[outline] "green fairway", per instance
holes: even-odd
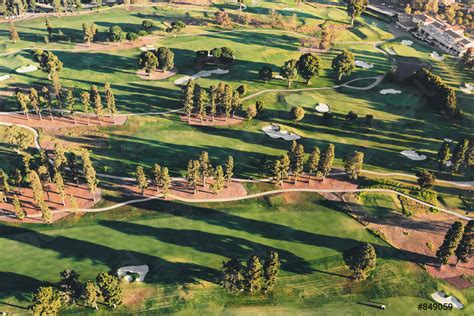
[[[428,278],[419,268],[405,260],[404,255],[371,235],[359,224],[343,213],[335,210],[339,207],[309,195],[299,195],[297,204],[288,203],[279,197],[258,201],[248,201],[239,203],[194,207],[178,204],[155,202],[125,208],[104,214],[86,215],[79,224],[74,220],[64,222],[58,227],[13,226],[0,228],[0,245],[5,252],[0,263],[2,282],[0,298],[4,303],[26,304],[22,299],[14,296],[20,289],[28,291],[42,282],[57,282],[59,270],[73,268],[85,279],[92,279],[99,271],[109,271],[125,265],[149,264],[151,271],[144,285],[125,285],[125,293],[131,295],[137,291],[148,294],[127,308],[133,309],[156,308],[174,302],[173,311],[187,308],[216,306],[220,308],[245,305],[256,300],[262,305],[301,306],[322,305],[339,302],[354,304],[360,300],[376,299],[400,295],[399,288],[403,284],[403,295],[424,297],[436,287],[436,282]],[[278,288],[272,296],[228,296],[214,285],[219,275],[222,261],[235,256],[246,260],[251,254],[264,255],[270,248],[278,251],[282,261],[282,270]],[[347,279],[348,271],[343,267],[341,252],[361,241],[372,242],[379,258],[375,272],[369,281],[358,284]],[[190,295],[179,303],[175,301],[185,287]],[[131,215],[141,215],[141,220],[126,219]]]

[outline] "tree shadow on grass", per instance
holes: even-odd
[[[196,250],[202,252],[212,253],[230,258],[235,257],[246,260],[252,255],[265,256],[270,250],[274,250],[278,252],[282,261],[282,269],[291,272],[301,274],[311,273],[312,269],[305,260],[286,250],[276,248],[242,238],[226,235],[217,234],[195,230],[145,226],[140,224],[127,222],[109,221],[100,221],[99,224],[116,230],[128,235],[147,236],[154,237],[160,241],[185,247],[191,247]],[[297,265],[291,265],[288,263],[301,262]]]
[[[172,262],[158,257],[132,250],[134,245],[129,245],[129,249],[113,249],[107,246],[63,236],[53,236],[44,234],[38,231],[17,227],[8,227],[9,234],[4,236],[0,236],[0,238],[5,238],[39,248],[46,249],[57,252],[60,258],[68,258],[79,261],[89,259],[98,264],[105,264],[113,273],[118,268],[122,266],[147,264],[150,268],[150,273],[147,277],[147,282],[169,285],[173,285],[191,283],[199,283],[200,279],[215,283],[219,274],[217,270],[191,263]],[[123,246],[127,246],[126,241]]]

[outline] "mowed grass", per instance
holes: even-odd
[[[151,270],[144,285],[125,285],[125,300],[132,302],[121,311],[155,308],[164,312],[192,309],[237,308],[244,306],[279,306],[289,308],[299,308],[328,305],[328,309],[333,309],[334,304],[342,304],[363,310],[358,301],[404,296],[426,298],[438,285],[420,269],[407,261],[403,252],[396,251],[382,241],[371,235],[359,224],[345,214],[334,209],[339,208],[312,195],[298,195],[296,205],[281,197],[233,203],[194,206],[157,202],[137,205],[106,213],[86,215],[79,222],[73,218],[48,227],[38,225],[1,227],[0,245],[5,251],[0,264],[1,276],[0,297],[3,303],[25,306],[30,296],[29,291],[44,282],[56,282],[60,271],[66,268],[74,268],[83,280],[93,279],[99,271],[113,271],[123,265],[149,264]],[[262,256],[270,249],[278,251],[283,262],[277,288],[271,296],[228,296],[216,284],[223,260],[236,256],[245,260],[254,254]],[[348,279],[349,272],[343,265],[341,252],[361,241],[371,242],[376,248],[378,257],[377,268],[367,282],[355,283]],[[395,303],[393,309],[406,308]],[[13,307],[3,306],[8,310],[18,310]],[[132,220],[130,213],[140,220]]]

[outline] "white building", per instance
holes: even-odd
[[[474,42],[463,35],[463,29],[458,26],[454,26],[442,21],[433,18],[425,14],[421,14],[413,16],[412,21],[418,25],[418,30],[413,35],[418,38],[436,46],[447,53],[457,56],[461,55],[469,48],[474,46]]]

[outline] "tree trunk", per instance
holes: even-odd
[[[96,202],[96,199],[95,192],[91,192],[93,197],[93,201]]]
[[[29,115],[28,111],[25,111],[25,112],[27,119],[28,121],[29,119]]]
[[[288,80],[288,88],[292,87],[291,86],[291,80]]]
[[[354,25],[354,21],[355,17],[353,15],[351,18],[351,24],[352,28]]]
[[[77,125],[77,119],[75,113],[73,115],[74,120],[74,124]]]
[[[40,120],[42,120],[42,116],[41,111],[42,110],[38,111],[38,113]]]

